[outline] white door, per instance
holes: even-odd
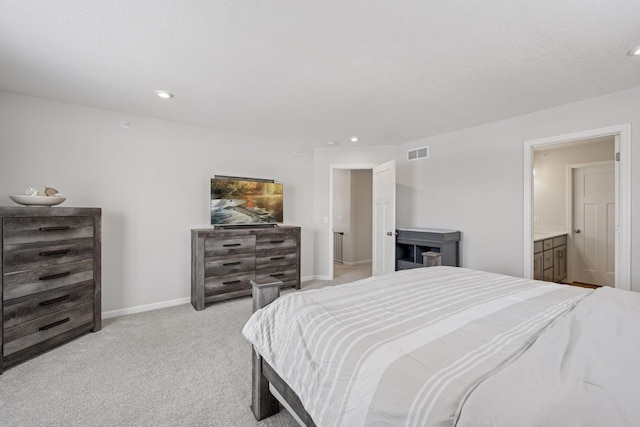
[[[573,226],[572,235],[574,248],[571,263],[573,274],[573,281],[598,285],[615,286],[615,176],[614,163],[605,165],[580,167],[573,170]]]
[[[396,169],[395,160],[391,160],[373,168],[373,247],[372,274],[375,276],[389,273],[395,271],[395,218],[396,196]]]

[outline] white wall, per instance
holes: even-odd
[[[117,313],[124,309],[188,298],[190,294],[190,228],[209,227],[209,179],[216,174],[272,178],[284,184],[284,223],[302,226],[302,276],[313,276],[312,189],[312,155],[294,155],[294,149],[280,143],[153,119],[0,92],[0,202],[4,205],[14,205],[7,195],[21,193],[28,187],[54,186],[69,198],[61,206],[94,206],[103,208],[103,311]],[[132,124],[126,129],[120,126],[124,119]]]
[[[535,151],[533,157],[535,172],[534,179],[534,201],[533,205],[534,213],[534,231],[547,232],[554,232],[559,231],[564,232],[568,231],[567,216],[567,165],[589,163],[615,159],[615,140],[613,136],[595,139],[591,142],[579,145],[561,145],[557,148],[546,148]]]
[[[343,261],[351,256],[352,249],[350,244],[349,237],[351,234],[351,171],[347,170],[335,169],[333,176],[333,231],[343,233],[342,240],[343,244],[342,259]],[[336,259],[336,255],[334,252],[334,259]]]
[[[398,164],[397,227],[438,227],[462,230],[462,264],[468,267],[522,276],[523,196],[523,141],[627,123],[632,123],[632,147],[640,146],[640,88],[613,94],[396,146],[316,148],[312,155],[297,155],[286,144],[152,119],[0,92],[0,199],[4,205],[13,205],[7,195],[21,192],[28,187],[55,186],[69,198],[62,206],[97,206],[103,208],[103,308],[106,312],[188,298],[190,291],[190,229],[208,226],[209,178],[215,174],[251,176],[277,179],[285,185],[285,223],[302,226],[302,277],[326,278],[329,271],[329,225],[322,220],[329,217],[329,173],[331,165],[375,165],[396,157]],[[406,163],[406,149],[430,145],[430,159]],[[640,149],[632,149],[632,182],[640,182]],[[632,219],[640,208],[640,186],[632,185]],[[640,252],[640,227],[631,228],[632,253]],[[640,264],[632,265],[632,289],[640,291]],[[132,123],[128,130],[119,126],[124,119]]]
[[[398,226],[438,227],[462,230],[462,266],[521,276],[523,273],[523,146],[525,141],[628,123],[632,124],[632,183],[631,218],[637,218],[640,207],[640,186],[632,184],[640,181],[640,140],[640,88],[629,90],[505,120],[425,139],[402,145],[398,151]],[[430,146],[430,158],[422,161],[405,162],[406,150],[425,145]],[[631,253],[640,253],[640,227],[631,227]],[[640,263],[635,263],[632,267],[632,289],[640,291]]]
[[[372,258],[372,218],[373,192],[372,188],[373,180],[372,170],[351,170],[351,217],[350,221],[351,237],[351,245],[353,249],[353,255],[348,261],[357,263],[364,261],[370,261]]]

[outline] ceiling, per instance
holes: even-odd
[[[350,136],[358,136],[362,145],[397,144],[634,87],[640,86],[640,58],[625,55],[640,43],[640,2],[636,0],[537,0],[430,0],[408,1],[370,0],[276,0],[272,1],[158,0],[69,0],[47,1],[1,0],[0,5],[0,90],[207,127],[294,144],[299,148],[325,146],[331,140],[348,146]],[[168,101],[158,98],[153,91],[164,88],[176,96]]]

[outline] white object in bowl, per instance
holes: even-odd
[[[38,196],[16,195],[10,195],[9,197],[16,203],[28,206],[51,206],[59,204],[65,201],[67,197],[51,196]]]

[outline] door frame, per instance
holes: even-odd
[[[373,170],[377,164],[336,164],[329,166],[329,207],[328,226],[329,239],[328,241],[333,243],[333,217],[334,193],[333,189],[334,183],[334,170]],[[328,254],[329,259],[328,280],[334,280],[334,246],[330,243]]]
[[[574,203],[573,198],[573,189],[574,183],[573,174],[575,169],[588,167],[607,166],[611,165],[615,167],[615,160],[604,160],[606,161],[601,161],[566,165],[566,223],[568,226],[568,231],[570,235],[575,228],[573,222],[574,221],[573,212]],[[572,282],[575,275],[575,263],[570,261],[567,271],[567,281]],[[567,248],[572,255],[569,259],[573,261],[575,256],[575,245],[573,237],[567,241]],[[614,246],[614,251],[617,249],[615,244]]]
[[[618,125],[532,140],[524,141],[523,172],[524,189],[523,250],[523,278],[533,278],[533,156],[534,148],[570,143],[578,144],[583,140],[599,137],[610,136],[615,136],[615,152],[619,154],[619,161],[615,161],[615,193],[616,212],[615,249],[615,287],[626,290],[631,290],[631,165],[631,123]]]

